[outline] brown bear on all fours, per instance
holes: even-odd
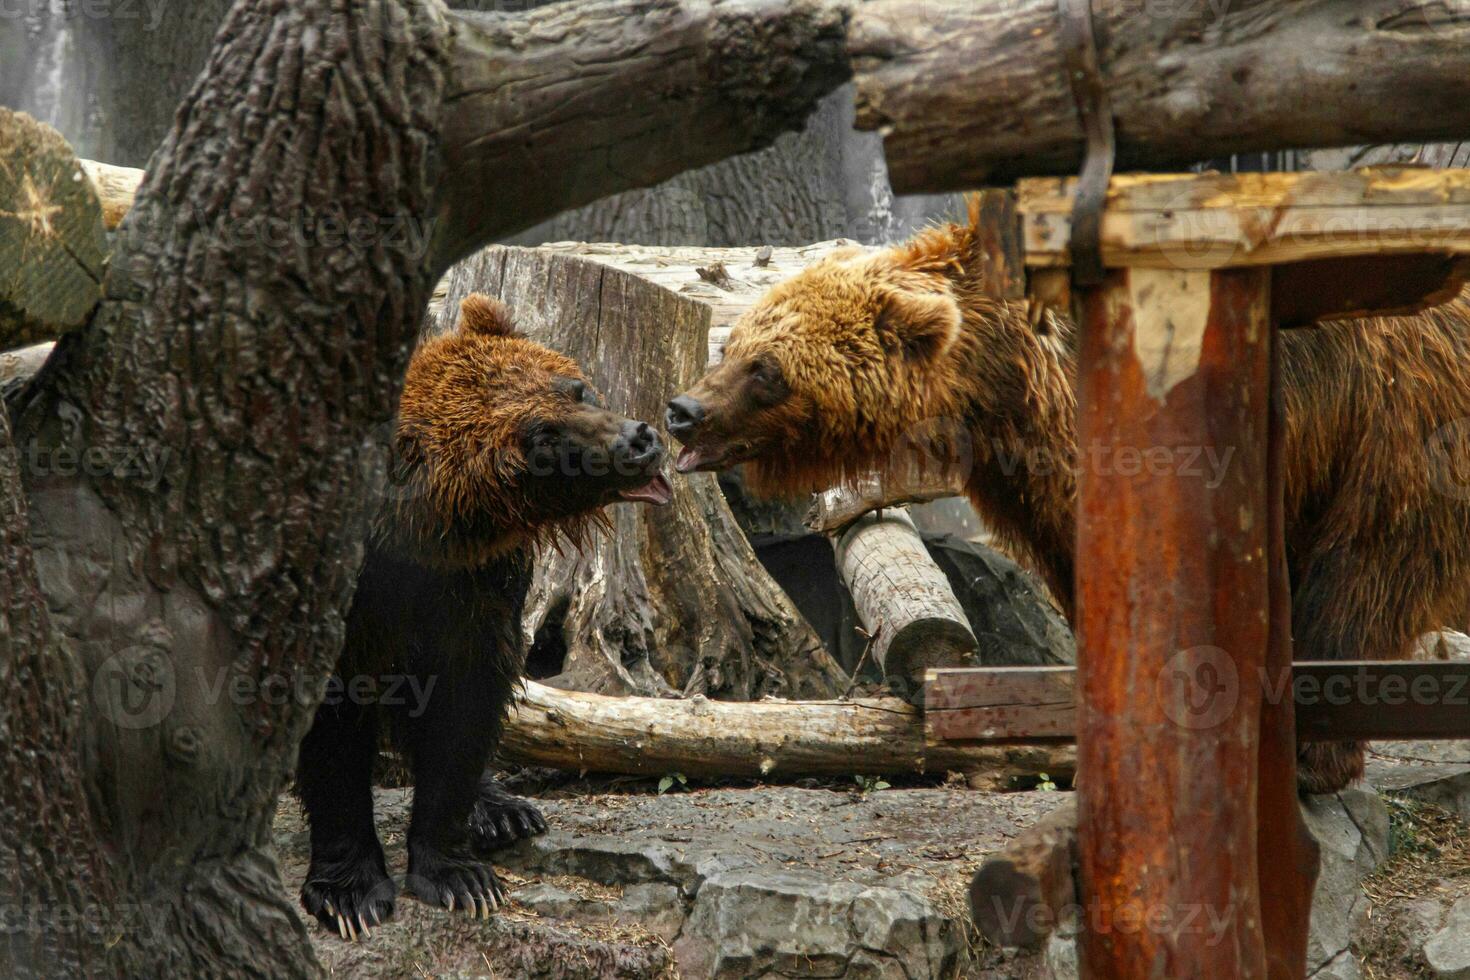
[[[408,835],[408,890],[427,903],[485,916],[503,900],[503,890],[482,853],[492,846],[545,828],[534,808],[502,791],[485,772],[526,657],[519,622],[537,548],[559,534],[578,542],[614,500],[668,503],[672,490],[660,473],[665,449],[651,427],[602,408],[574,362],[515,333],[502,304],[475,294],[464,301],[457,332],[423,341],[410,360],[393,432],[392,472],[368,542],[337,671],[300,751],[296,783],[310,823],[311,861],[300,900],[308,912],[345,939],[363,936],[392,914],[396,892],[373,823],[372,775],[382,735],[404,754],[412,774],[414,794]]]
[[[755,490],[786,495],[811,492],[886,463],[909,435],[939,419],[959,421],[974,457],[966,489],[991,528],[1045,580],[1069,613],[1072,607],[1077,465],[1076,408],[1076,342],[1072,325],[1049,316],[1034,328],[1021,305],[1000,304],[979,293],[984,270],[972,212],[970,223],[928,229],[906,244],[880,251],[836,253],[773,288],[737,321],[720,365],[669,405],[668,430],[685,445],[675,465],[680,472],[723,469],[742,462]],[[1461,621],[1470,601],[1470,424],[1470,306],[1463,297],[1417,316],[1365,319],[1285,332],[1281,339],[1286,435],[1287,544],[1296,656],[1306,661],[1406,657],[1418,634]],[[1314,742],[1302,747],[1300,785],[1310,792],[1334,791],[1362,776],[1362,745]]]

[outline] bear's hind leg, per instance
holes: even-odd
[[[298,790],[310,824],[311,860],[300,898],[305,911],[343,939],[369,939],[372,928],[393,917],[396,888],[388,873],[373,819],[372,772],[377,746],[376,716],[354,704],[320,705],[312,727],[301,746],[297,770]]]
[[[491,865],[475,854],[470,831],[470,816],[480,790],[480,780],[499,735],[498,715],[487,716],[486,706],[498,707],[505,695],[496,689],[507,685],[476,670],[466,670],[441,684],[416,718],[406,719],[414,784],[414,800],[407,842],[409,858],[407,890],[428,904],[467,911],[474,917],[486,918],[506,900],[506,894]]]
[[[472,844],[481,852],[494,851],[508,846],[516,841],[545,833],[548,827],[543,816],[533,804],[508,792],[490,772],[484,772],[480,779],[477,797],[470,816],[469,825]]]

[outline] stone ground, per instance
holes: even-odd
[[[489,922],[477,922],[400,897],[397,916],[367,943],[347,943],[311,926],[318,955],[331,976],[551,978],[920,978],[959,977],[1034,980],[1075,976],[1073,944],[1055,937],[1044,951],[1028,954],[985,947],[967,926],[963,891],[977,862],[1062,801],[1061,792],[989,793],[956,786],[860,790],[843,786],[681,789],[659,796],[647,781],[542,787],[536,796],[554,830],[500,854],[496,861],[515,901]],[[1303,811],[1324,852],[1309,953],[1312,977],[1327,980],[1398,978],[1470,979],[1470,743],[1379,745],[1370,765],[1371,786],[1309,801]],[[282,802],[274,828],[284,877],[294,895],[307,866],[307,836],[300,808],[290,799]],[[398,788],[378,790],[378,821],[391,868],[401,875],[410,792]]]
[[[622,792],[557,791],[537,799],[554,830],[502,853],[495,861],[515,901],[490,922],[477,922],[400,897],[396,916],[367,943],[347,943],[311,925],[317,954],[332,976],[553,978],[756,977],[1017,977],[1038,975],[1036,961],[990,948],[972,952],[965,916],[964,889],[977,862],[1060,802],[1060,792],[997,794],[954,788],[855,790],[824,788],[695,789],[658,796],[645,781]],[[294,799],[285,799],[274,828],[286,888],[295,895],[307,870],[308,842],[304,818]],[[391,868],[401,875],[410,793],[398,788],[377,791],[378,824]]]

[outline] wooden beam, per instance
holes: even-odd
[[[1200,160],[1271,149],[1459,139],[1470,133],[1470,46],[1465,45],[1470,0],[1174,0],[1092,4],[1102,73],[1116,123],[1118,164],[1127,169],[1180,169]],[[1078,173],[1085,141],[1063,63],[1057,1],[877,0],[854,7],[848,43],[857,85],[857,126],[882,133],[894,190],[903,193],[960,190],[1030,175]]]
[[[1297,735],[1308,740],[1470,739],[1470,663],[1455,661],[1327,661],[1291,663],[1289,681],[1278,671],[1262,671],[1254,678],[1267,703],[1281,703],[1289,689],[1294,696]],[[926,680],[926,741],[930,744],[1071,742],[1077,737],[1076,668],[1068,666],[931,669]],[[1238,679],[1221,680],[1232,687]]]
[[[1079,364],[1079,444],[1088,447],[1088,460],[1080,469],[1077,555],[1079,871],[1083,903],[1103,923],[1165,923],[1156,928],[1086,928],[1079,938],[1083,975],[1099,977],[1263,977],[1266,971],[1256,868],[1256,802],[1261,689],[1251,684],[1228,685],[1229,675],[1254,676],[1264,664],[1268,635],[1266,452],[1270,331],[1268,270],[1192,272],[1129,269],[1110,272],[1102,286],[1082,293],[1084,317]],[[1220,481],[1184,472],[1159,478],[1130,461],[1156,449],[1228,453],[1232,462]],[[1219,935],[1177,927],[1202,910],[1226,926]],[[1180,847],[1185,840],[1209,840],[1209,847]]]
[[[1289,263],[1367,255],[1441,253],[1470,254],[1470,171],[1388,166],[1338,173],[1255,173],[1187,175],[1137,174],[1116,176],[1111,183],[1101,229],[1103,259],[1107,266],[1194,270]],[[1022,181],[1018,186],[1018,203],[1028,267],[1066,266],[1076,180],[1046,178]]]

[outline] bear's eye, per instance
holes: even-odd
[[[568,392],[574,402],[579,403],[585,401],[587,390],[585,382],[578,380],[573,380],[568,386]]]
[[[750,366],[750,374],[755,381],[763,385],[773,385],[781,380],[781,373],[779,365],[769,358],[762,357],[753,361]]]
[[[554,449],[557,443],[558,435],[555,429],[543,424],[536,424],[527,429],[524,439],[527,449],[533,452]]]

